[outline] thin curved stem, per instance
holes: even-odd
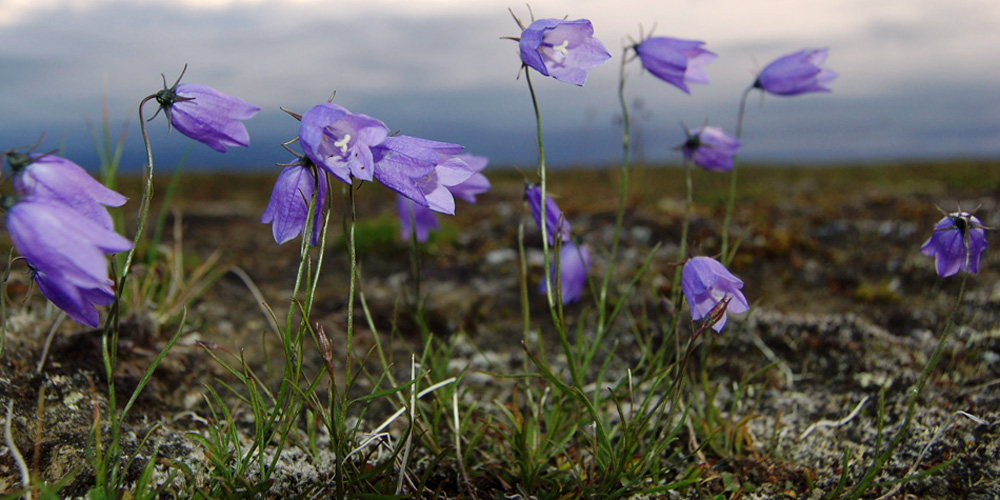
[[[156,98],[156,94],[145,97],[140,103],[138,111],[140,127],[147,158],[145,186],[141,197],[136,231],[131,248],[127,253],[122,265],[115,288],[113,301],[104,328],[101,339],[101,352],[108,385],[108,408],[111,421],[110,427],[112,435],[108,450],[104,457],[106,461],[101,472],[111,472],[111,477],[101,479],[107,488],[116,488],[118,470],[117,466],[109,468],[110,464],[119,456],[120,433],[121,429],[117,407],[114,374],[117,356],[117,348],[121,317],[121,301],[133,259],[143,235],[153,192],[153,162],[151,146],[145,124],[143,109],[144,103]]]
[[[685,171],[686,197],[682,227],[682,233],[679,243],[678,258],[678,262],[684,262],[687,257],[687,244],[689,228],[689,223],[693,206],[693,186],[691,168],[690,163],[685,155],[683,162],[683,166]],[[673,285],[673,301],[675,306],[675,310],[679,310],[681,304],[679,300],[680,294],[681,266],[676,267]]]
[[[730,189],[725,218],[723,224],[721,258],[723,265],[728,266],[734,256],[730,254],[729,245],[729,232],[734,208],[737,182],[738,162],[734,155],[733,162],[733,168],[730,174]],[[746,101],[749,94],[755,87],[750,86],[743,92],[740,103],[737,119],[736,138],[741,140]]]
[[[607,293],[613,272],[620,240],[623,223],[628,190],[631,155],[631,133],[630,116],[625,96],[625,68],[628,60],[627,55],[632,46],[625,46],[622,53],[619,78],[618,95],[622,113],[622,136],[623,154],[622,173],[619,188],[619,202],[609,259],[609,264],[600,289],[598,303],[599,316],[595,343],[599,341],[607,327]]]
[[[561,344],[567,357],[567,362],[572,379],[577,387],[582,387],[582,380],[577,363],[567,337],[561,313],[562,304],[560,299],[557,303],[553,285],[552,273],[550,272],[552,259],[548,231],[546,221],[547,189],[546,170],[542,124],[540,110],[536,93],[531,80],[530,71],[526,71],[525,74],[531,97],[536,119],[538,156],[538,174],[541,194],[540,201],[540,225],[543,247],[543,271],[546,288],[546,295],[551,316]]]
[[[946,342],[950,335],[956,314],[962,303],[969,273],[963,273],[960,289],[955,303],[950,312],[942,331],[940,340],[923,370],[918,380],[909,390],[907,405],[907,410],[903,423],[889,444],[882,453],[877,456],[860,481],[845,497],[852,500],[864,494],[905,437],[916,411],[916,402],[917,398],[929,379],[931,374],[943,355]]]
[[[349,188],[350,218],[349,235],[349,255],[350,263],[349,294],[347,306],[346,348],[345,379],[348,383],[351,379],[351,365],[353,348],[352,343],[353,339],[354,321],[353,315],[354,311],[354,301],[357,278],[356,228],[356,209],[355,188],[353,184]],[[345,403],[343,406],[346,418],[346,403],[348,395],[345,390]]]
[[[547,186],[546,164],[544,146],[542,121],[537,96],[530,77],[531,71],[525,71],[526,79],[530,94],[536,119],[538,160],[537,167],[537,175],[539,179],[540,193],[540,220],[543,248],[544,279],[546,284],[546,292],[549,308],[554,310],[554,299],[551,276],[549,271],[550,265],[550,242],[546,224]]]

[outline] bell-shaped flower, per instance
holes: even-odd
[[[431,173],[427,175],[414,180],[421,191],[429,209],[433,211],[451,215],[455,214],[455,201],[451,189],[467,181],[474,173],[460,158],[452,157],[437,165]]]
[[[935,257],[935,261],[937,273],[942,277],[952,276],[962,270],[974,275],[978,271],[982,255],[988,245],[985,235],[986,229],[978,218],[967,212],[954,212],[946,216],[938,222],[931,237],[921,246],[921,252],[926,255]]]
[[[452,198],[450,205],[454,205],[453,198],[461,199],[470,203],[476,203],[476,196],[490,190],[490,183],[481,172],[489,162],[486,157],[464,154],[449,158],[444,154],[445,162],[435,166],[432,172],[421,178],[411,179],[417,186],[429,206],[423,206],[402,195],[397,195],[397,213],[400,218],[402,239],[408,240],[415,230],[417,240],[422,243],[427,241],[430,230],[440,230],[434,211],[447,213],[449,194]],[[443,187],[447,193],[439,191]]]
[[[397,194],[396,200],[397,204],[397,214],[399,218],[401,227],[401,239],[407,241],[412,237],[415,231],[417,241],[424,244],[429,238],[430,231],[440,229],[435,214],[431,209],[415,203],[407,197]]]
[[[95,326],[94,315],[88,311],[92,305],[105,305],[110,288],[105,255],[128,250],[133,246],[128,240],[63,203],[35,196],[26,196],[20,198],[4,197],[1,204],[7,209],[6,226],[15,249],[24,257],[36,274],[36,281],[44,294],[76,320]]]
[[[564,305],[580,300],[584,288],[587,282],[587,275],[590,265],[590,254],[588,248],[584,245],[577,245],[572,242],[562,243],[558,264],[558,274],[556,274],[556,261],[551,262],[549,278],[553,284],[559,283],[561,295],[561,301]],[[539,289],[540,293],[547,293],[546,281],[544,279],[540,282]]]
[[[633,48],[645,69],[660,79],[677,87],[686,93],[690,93],[689,83],[705,84],[709,83],[704,66],[716,59],[717,55],[703,48],[704,42],[678,39],[667,37],[650,37],[637,44]]]
[[[523,63],[545,76],[551,76],[558,80],[581,86],[586,82],[587,71],[607,61],[611,56],[603,44],[593,36],[594,30],[590,20],[583,19],[570,21],[557,19],[540,19],[530,24],[522,33],[519,42],[520,55]]]
[[[387,138],[389,131],[383,122],[363,114],[355,114],[336,104],[324,103],[313,107],[302,115],[299,132],[299,140],[304,153],[317,165],[323,167],[332,175],[350,185],[352,176],[361,180],[372,181],[375,169],[372,148],[381,143]]]
[[[821,67],[828,55],[828,49],[806,49],[781,57],[767,65],[760,73],[752,86],[772,94],[782,96],[792,96],[812,92],[830,92],[829,88],[825,86],[837,77],[837,73],[832,70]]]
[[[465,162],[466,166],[474,173],[469,178],[456,185],[448,186],[448,189],[455,198],[461,199],[469,203],[476,204],[476,195],[484,193],[491,189],[491,185],[488,179],[481,172],[488,165],[488,158],[482,156],[478,156],[467,154],[457,155],[457,158]]]
[[[372,150],[375,160],[374,178],[387,187],[423,206],[435,211],[452,215],[455,208],[454,197],[447,188],[456,186],[469,179],[474,173],[462,159],[456,156],[465,149],[460,145],[440,142],[414,137],[401,135],[387,138]]]
[[[103,306],[110,305],[114,300],[114,293],[112,289],[112,281],[108,278],[103,284],[87,287],[81,287],[64,280],[52,277],[39,271],[35,271],[33,278],[42,294],[57,307],[65,312],[70,318],[79,323],[92,327],[97,327],[99,323],[99,314],[95,306]]]
[[[249,135],[243,121],[251,118],[261,109],[237,97],[222,93],[208,86],[200,84],[181,84],[175,83],[172,87],[163,89],[154,96],[167,117],[169,124],[190,138],[199,141],[220,152],[226,152],[228,147],[238,146],[245,147],[249,146]]]
[[[6,225],[15,249],[31,263],[34,268],[50,276],[63,278],[79,286],[87,286],[97,283],[103,283],[107,278],[107,263],[103,254],[125,251],[133,247],[130,242],[112,230],[103,227],[65,204],[35,196],[28,196],[16,201],[9,207],[6,218]]]
[[[60,202],[68,206],[107,229],[113,229],[113,222],[105,206],[121,206],[127,201],[126,197],[106,187],[94,179],[81,167],[67,159],[52,155],[13,153],[8,156],[8,162],[13,172],[13,185],[15,193],[22,196],[35,196]]]
[[[681,148],[686,159],[693,162],[698,166],[706,170],[715,171],[729,171],[733,169],[733,158],[739,151],[741,147],[741,141],[733,137],[726,135],[720,127],[706,126],[687,132],[687,139]]]
[[[283,169],[275,183],[270,200],[260,220],[264,224],[272,223],[272,235],[279,245],[295,238],[305,230],[307,221],[312,220],[311,237],[311,244],[316,246],[322,226],[322,213],[328,186],[325,173],[319,171],[312,165],[293,164]],[[313,202],[313,211],[310,217],[309,208]]]
[[[742,292],[743,282],[716,260],[708,257],[695,257],[688,260],[683,267],[681,281],[682,291],[689,305],[692,319],[696,321],[705,318],[718,318],[711,326],[716,332],[721,331],[727,320],[727,313],[743,313],[749,310],[748,302]],[[720,314],[717,307],[724,307]]]
[[[526,184],[525,189],[525,195],[528,201],[530,209],[537,225],[545,231],[547,235],[555,235],[563,242],[569,242],[571,230],[568,222],[550,194],[546,193],[545,214],[545,224],[543,225],[541,221],[541,198],[542,192],[538,185],[530,184]],[[548,238],[551,245],[552,240]]]

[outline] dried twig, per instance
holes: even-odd
[[[797,440],[800,441],[813,432],[816,428],[823,427],[839,427],[846,424],[855,418],[869,398],[866,395],[847,416],[840,420],[834,421],[823,419],[811,425],[799,436]]]
[[[6,415],[6,419],[4,427],[4,437],[11,455],[18,467],[21,477],[21,483],[24,490],[24,498],[27,500],[32,500],[32,496],[30,478],[30,473],[27,465],[17,447],[14,441],[11,428],[13,401],[9,401],[7,406]]]

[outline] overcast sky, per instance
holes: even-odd
[[[172,83],[186,62],[189,66],[184,82],[206,84],[259,105],[263,110],[248,123],[252,146],[222,155],[167,129],[162,116],[150,124],[157,165],[174,165],[187,150],[189,165],[264,168],[291,158],[278,144],[295,136],[298,123],[278,109],[279,105],[302,113],[337,90],[336,102],[351,110],[373,116],[402,133],[466,145],[470,152],[490,156],[494,164],[534,165],[534,118],[515,43],[499,37],[520,34],[507,9],[529,20],[525,4],[487,0],[302,0],[290,1],[260,0],[0,0],[0,149],[32,143],[44,132],[43,150],[65,146],[67,156],[86,166],[97,164],[85,123],[101,119],[101,94],[106,88],[113,128],[130,121],[125,164],[134,168],[143,164],[136,111],[139,100],[161,88],[161,72]],[[651,161],[678,161],[674,146],[684,141],[680,122],[696,127],[707,121],[733,133],[739,96],[762,66],[776,57],[808,47],[830,47],[827,66],[840,73],[831,93],[750,99],[745,125],[743,159],[800,164],[961,157],[1000,157],[1000,3],[995,0],[762,0],[562,0],[531,2],[536,17],[588,18],[614,58],[593,71],[584,88],[537,77],[550,163],[607,165],[620,159],[616,78],[626,37],[638,38],[640,24],[657,35],[701,40],[720,57],[707,68],[711,83],[686,94],[640,71],[636,60],[628,66],[628,100],[642,103],[635,116],[643,156]]]

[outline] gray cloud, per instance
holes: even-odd
[[[186,62],[190,66],[184,81],[205,83],[260,105],[263,111],[248,123],[254,148],[221,155],[166,130],[161,116],[151,127],[160,164],[172,164],[190,150],[189,164],[263,167],[289,159],[277,144],[296,135],[297,123],[278,109],[279,105],[302,112],[337,91],[337,103],[379,118],[405,133],[463,144],[502,163],[534,164],[534,121],[525,81],[516,79],[519,62],[515,42],[498,39],[518,31],[500,3],[435,10],[420,2],[368,7],[342,2],[295,3],[264,2],[201,10],[169,3],[106,2],[53,14],[30,13],[0,29],[0,62],[6,75],[0,81],[0,132],[9,146],[31,143],[45,130],[49,148],[61,144],[82,164],[93,164],[95,157],[83,119],[100,119],[102,89],[106,77],[110,116],[115,124],[127,119],[132,125],[125,163],[142,165],[135,111],[139,99],[159,89],[161,72],[171,83]],[[999,9],[975,0],[945,4],[924,0],[892,3],[878,9],[854,9],[851,16],[837,14],[845,3],[817,2],[811,11],[799,11],[800,26],[775,26],[794,18],[779,1],[754,10],[728,0],[688,3],[682,12],[658,2],[623,0],[611,14],[602,2],[557,2],[537,15],[593,16],[597,30],[616,59],[593,71],[584,89],[536,77],[551,162],[606,164],[619,157],[616,91],[621,38],[638,32],[636,25],[663,21],[656,34],[700,38],[721,57],[708,68],[712,85],[695,87],[689,97],[630,66],[627,97],[643,99],[647,116],[641,124],[648,159],[674,161],[677,153],[669,149],[682,140],[681,122],[696,126],[707,120],[733,131],[738,96],[752,80],[754,71],[774,57],[808,46],[831,46],[829,65],[840,73],[832,94],[766,99],[762,109],[752,96],[747,119],[745,157],[758,161],[829,161],[928,156],[995,156],[1000,153],[1000,99],[995,84],[1000,78],[1000,67],[984,62],[1000,60]],[[701,10],[733,11],[733,16],[707,19]]]

